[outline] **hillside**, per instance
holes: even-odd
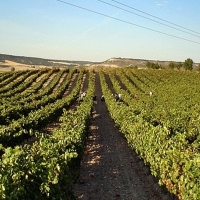
[[[102,63],[104,64],[111,65],[115,65],[119,67],[133,67],[137,66],[139,68],[144,68],[146,67],[146,63],[149,61],[150,62],[154,62],[159,64],[164,67],[167,67],[168,65],[171,61],[159,61],[151,60],[139,59],[123,58],[113,58],[109,59],[106,61]]]
[[[13,67],[18,70],[27,69],[39,68],[50,67],[66,67],[70,68],[75,67],[84,67],[93,64],[93,62],[85,61],[78,61],[60,60],[56,60],[40,58],[33,57],[19,56],[12,55],[0,54],[0,66],[1,70],[9,70]]]
[[[146,68],[146,63],[149,62],[157,63],[163,67],[163,68],[167,68],[170,62],[174,62],[175,61],[170,61],[148,60],[143,59],[123,58],[111,58],[105,61],[100,62],[82,61],[59,60],[48,59],[32,57],[18,56],[12,55],[0,54],[0,70],[9,70],[9,71],[14,68],[16,69],[14,70],[32,69],[57,67],[65,67],[69,68],[78,67],[78,68],[83,67],[94,69],[101,67],[116,67],[114,68],[123,67],[129,67]],[[197,62],[195,65],[194,63],[194,69],[198,66]]]

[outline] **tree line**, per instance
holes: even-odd
[[[187,70],[191,70],[189,71],[193,70],[194,66],[194,63],[192,59],[191,58],[187,58],[184,62],[171,62],[168,64],[168,68],[171,69],[178,69],[178,70],[182,69]],[[148,61],[146,64],[146,67],[150,69],[160,69],[162,68],[161,64]],[[200,69],[200,65],[199,63],[197,70],[199,71]]]

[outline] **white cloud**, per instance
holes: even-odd
[[[167,0],[161,1],[162,0],[158,1],[155,2],[156,6],[161,7],[163,7],[167,5],[168,1]]]

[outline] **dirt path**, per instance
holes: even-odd
[[[97,98],[97,100],[94,104],[93,116],[90,128],[90,132],[88,137],[80,171],[80,177],[78,181],[74,186],[73,190],[78,199],[87,200],[161,200],[161,199],[165,200],[176,199],[164,189],[158,186],[154,178],[149,174],[149,170],[132,150],[128,146],[126,141],[123,136],[114,125],[113,121],[110,117],[104,101],[102,103],[100,99],[102,93],[100,83],[99,77],[97,74],[95,83]]]

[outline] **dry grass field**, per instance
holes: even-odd
[[[31,70],[43,68],[47,68],[47,66],[41,65],[31,65],[23,64],[7,60],[4,61],[6,62],[0,62],[0,72],[11,71],[13,68],[15,71],[20,70]]]

